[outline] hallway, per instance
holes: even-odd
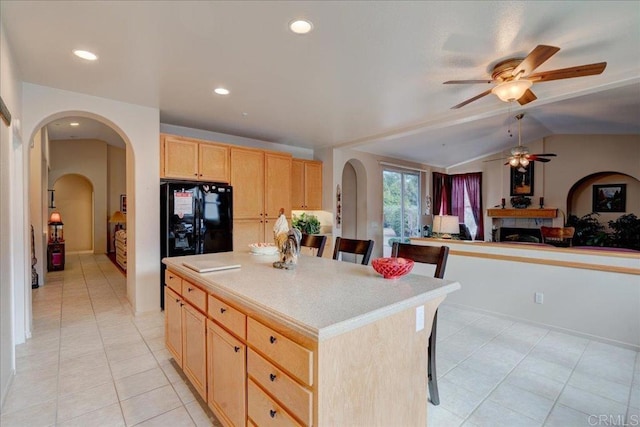
[[[134,317],[126,297],[126,279],[106,255],[67,255],[65,271],[47,273],[47,284],[33,291],[33,338],[16,348],[17,372],[4,405],[0,423],[3,427],[20,426],[170,426],[206,426],[217,425],[202,408],[194,394],[170,362],[170,355],[164,347],[164,315],[158,312]]]

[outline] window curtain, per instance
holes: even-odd
[[[448,174],[433,172],[432,178],[433,188],[433,215],[448,215],[451,209],[451,180]]]
[[[452,175],[451,178],[451,215],[458,217],[460,223],[464,223],[465,205],[465,201],[464,197],[465,193],[466,174],[461,175]]]
[[[482,197],[482,172],[476,173],[468,173],[465,181],[467,192],[475,221],[477,225],[476,236],[475,234],[474,239],[484,240],[483,214]]]

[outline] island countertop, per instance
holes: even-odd
[[[458,282],[411,274],[393,280],[385,279],[370,266],[309,256],[300,256],[295,270],[275,269],[271,264],[278,259],[278,255],[254,255],[249,252],[232,252],[165,258],[161,261],[171,270],[219,295],[281,322],[296,331],[310,338],[320,341],[339,335],[403,310],[421,305],[430,300],[441,297],[460,288]],[[199,273],[184,266],[183,262],[195,262],[218,264],[239,264],[241,268],[207,273]]]

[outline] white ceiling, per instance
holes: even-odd
[[[526,112],[522,125],[523,144],[551,134],[640,134],[640,2],[584,1],[553,2],[319,1],[128,1],[40,2],[3,0],[0,4],[2,21],[24,81],[161,109],[160,122],[310,148],[340,146],[443,167],[504,150],[518,142],[507,136],[507,128],[516,113]],[[489,85],[442,85],[448,79],[487,79],[494,64],[509,57],[523,57],[539,44],[555,45],[562,49],[535,71],[543,71],[605,61],[609,64],[602,75],[539,83],[532,86],[538,100],[524,106],[505,104],[491,94],[456,111],[449,108],[488,89]],[[288,21],[302,17],[313,21],[314,31],[305,36],[294,35],[287,28]],[[72,49],[88,49],[100,56],[96,63],[87,63],[71,55]],[[232,93],[225,98],[211,93],[216,86],[226,86]],[[64,138],[65,125],[51,132]],[[74,127],[75,137],[88,137]]]

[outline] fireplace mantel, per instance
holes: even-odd
[[[510,209],[494,208],[487,210],[487,216],[495,218],[557,218],[557,208],[525,209]]]

